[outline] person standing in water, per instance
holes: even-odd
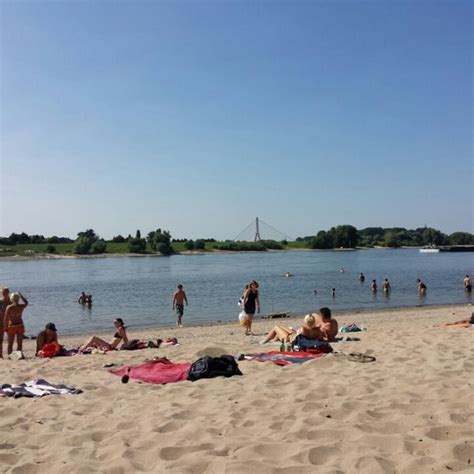
[[[472,285],[471,280],[469,275],[466,275],[464,279],[464,290],[467,292],[471,292],[472,290]]]
[[[83,291],[80,296],[78,300],[78,303],[84,305],[86,304],[87,300],[87,296],[85,292]]]
[[[177,327],[182,327],[182,319],[184,312],[184,304],[185,302],[187,307],[188,303],[187,297],[182,284],[179,284],[173,296],[172,309],[176,310],[177,318]]]
[[[359,280],[362,283],[366,282],[365,281],[365,275],[361,272],[360,271]]]
[[[388,279],[386,277],[383,282],[383,290],[384,294],[388,294],[391,290],[391,286]]]
[[[424,295],[426,292],[427,288],[424,282],[419,279],[416,280],[417,284],[417,288],[420,294]]]
[[[375,279],[373,279],[371,285],[371,290],[373,294],[374,292],[374,295],[377,291],[377,284]]]

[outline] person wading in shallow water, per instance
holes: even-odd
[[[184,304],[185,302],[187,307],[188,303],[186,294],[183,288],[183,285],[179,284],[173,296],[172,308],[174,312],[176,308],[177,320],[177,327],[182,327],[182,319],[184,312]]]

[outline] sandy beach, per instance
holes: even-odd
[[[102,366],[106,363],[121,365],[136,364],[157,356],[164,356],[174,362],[192,362],[206,353],[212,355],[246,353],[275,350],[277,346],[260,346],[257,337],[246,337],[237,323],[175,329],[171,328],[130,332],[130,336],[149,340],[177,335],[180,346],[49,359],[33,359],[34,341],[25,341],[26,361],[0,360],[0,383],[17,383],[40,378],[81,388],[84,393],[77,395],[54,395],[36,399],[0,398],[0,471],[11,473],[120,473],[143,472],[210,473],[379,473],[472,472],[474,461],[474,413],[472,406],[474,375],[474,329],[439,327],[443,323],[470,317],[473,307],[468,305],[333,314],[341,324],[353,322],[364,325],[367,330],[353,335],[361,341],[334,343],[335,352],[370,352],[377,361],[365,364],[350,361],[343,355],[330,355],[304,364],[281,367],[267,362],[239,361],[243,376],[159,385],[131,381],[126,385]],[[276,322],[298,327],[302,319],[255,322],[253,331],[262,335]],[[69,348],[82,343],[86,336],[60,337],[60,342]]]

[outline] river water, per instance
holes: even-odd
[[[150,327],[174,324],[175,316],[171,307],[172,295],[178,282],[183,284],[190,304],[185,309],[184,324],[236,319],[239,312],[237,304],[244,284],[253,278],[259,282],[262,314],[280,311],[302,314],[326,305],[335,310],[362,308],[378,308],[472,302],[472,295],[463,291],[463,277],[474,272],[474,253],[450,253],[424,254],[415,249],[375,249],[353,251],[308,251],[223,254],[183,255],[167,257],[116,257],[77,259],[59,259],[16,261],[0,261],[0,285],[25,294],[30,304],[23,315],[28,334],[34,334],[49,321],[55,322],[61,334],[88,333],[111,330],[114,317],[122,317],[129,328]],[[93,305],[90,309],[76,303],[81,291],[93,294]],[[428,290],[425,297],[420,297],[416,288],[416,278],[420,278],[426,283]],[[392,291],[389,297],[385,297],[380,289],[385,276],[390,280]],[[371,279],[377,279],[380,291],[374,296],[369,289]],[[358,279],[359,271],[366,275],[365,283],[361,284]],[[336,297],[331,296],[331,288],[336,288]],[[290,272],[295,276],[285,277],[285,272]]]

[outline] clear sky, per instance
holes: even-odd
[[[213,237],[222,239],[235,237],[256,216],[290,236],[310,235],[334,225],[419,227],[427,224],[449,233],[458,230],[473,231],[473,7],[471,1],[148,1],[1,1],[1,196],[0,235],[18,232],[73,236],[89,227],[103,237],[166,228],[177,238]]]

